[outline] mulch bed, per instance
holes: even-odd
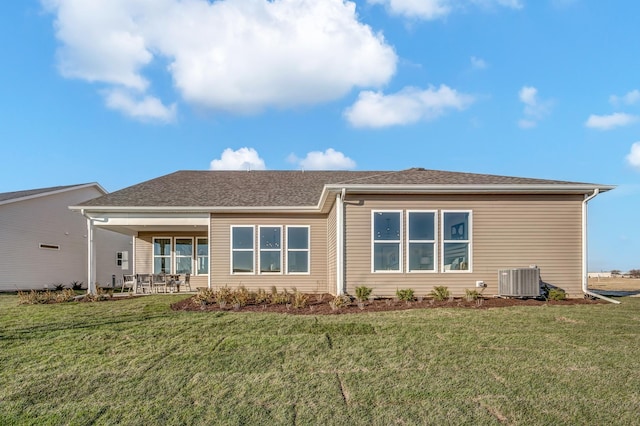
[[[420,301],[406,302],[393,299],[382,299],[368,300],[362,308],[354,301],[348,305],[335,310],[330,306],[329,301],[333,300],[333,296],[329,294],[322,295],[309,295],[307,307],[303,308],[295,308],[291,306],[275,304],[250,304],[241,307],[227,306],[222,308],[217,304],[201,304],[195,301],[193,297],[172,304],[171,308],[176,311],[185,311],[240,312],[269,312],[299,315],[330,315],[393,311],[416,309],[451,308],[485,309],[517,306],[581,305],[586,305],[608,303],[602,300],[580,299],[569,299],[561,301],[507,298],[487,298],[476,301],[469,301],[460,298],[444,301],[435,301],[431,299],[424,299]]]

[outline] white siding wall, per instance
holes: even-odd
[[[86,219],[79,213],[68,210],[68,206],[75,205],[103,194],[94,187],[85,187],[46,196],[0,205],[0,291],[11,291],[33,289],[40,289],[60,283],[68,286],[73,281],[87,282],[87,232]],[[130,238],[125,236],[110,237],[102,243],[97,242],[107,230],[95,234],[98,248],[97,259],[107,255],[115,269],[115,247],[109,246],[117,241],[118,250],[129,246]],[[98,277],[111,277],[112,271],[106,264],[101,266],[103,270],[98,269]],[[42,249],[38,247],[41,243],[61,246],[59,250]]]

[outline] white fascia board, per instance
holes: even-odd
[[[332,185],[325,185],[325,191],[339,191],[345,189],[350,192],[361,193],[411,194],[413,193],[428,194],[476,194],[499,193],[520,193],[524,194],[528,193],[549,194],[580,194],[591,193],[596,188],[603,192],[614,189],[616,186],[583,184],[505,184],[483,185],[470,184],[450,185],[366,185]]]
[[[97,213],[85,212],[86,216],[90,218],[96,226],[177,226],[204,226],[208,225],[210,218],[209,214],[202,213],[198,214],[177,213],[171,214],[157,214],[129,213],[105,213],[107,212]]]
[[[289,213],[293,212],[300,213],[317,213],[320,206],[235,206],[223,207],[219,206],[203,207],[140,207],[89,206],[70,206],[69,209],[76,211],[83,211],[90,215],[106,213],[122,213],[126,214],[133,213],[141,213],[170,215],[178,213],[200,214],[225,213]]]
[[[86,188],[94,187],[104,195],[108,193],[102,186],[97,183],[89,183],[87,184],[77,185],[66,188],[53,191],[49,191],[27,196],[0,201],[0,205],[8,204],[39,198],[53,195]]]

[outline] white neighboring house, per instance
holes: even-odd
[[[88,232],[87,219],[80,213],[69,210],[68,206],[76,205],[107,193],[98,183],[62,186],[5,193],[0,193],[0,291],[9,291],[52,288],[57,284],[64,284],[67,288],[74,282],[84,282],[83,287],[87,288],[88,266]],[[116,284],[121,283],[123,274],[132,273],[132,237],[101,229],[96,229],[94,233],[96,256],[96,281],[103,286],[111,286],[114,274]]]

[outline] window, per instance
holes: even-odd
[[[260,250],[259,254],[260,258],[260,273],[281,273],[282,271],[281,265],[282,261],[282,246],[281,241],[282,227],[278,226],[259,226],[259,238]]]
[[[443,254],[442,258],[443,266],[443,271],[471,271],[471,236],[472,232],[471,225],[471,211],[442,211],[442,245]]]
[[[408,261],[408,272],[430,271],[432,272],[436,270],[436,252],[435,248],[436,228],[436,213],[433,211],[410,211],[407,213],[408,233],[407,253]]]
[[[372,251],[373,263],[373,272],[380,272],[385,271],[394,272],[399,272],[401,263],[401,250],[400,250],[402,230],[401,221],[401,211],[372,211],[372,233],[373,247]]]
[[[309,273],[309,226],[289,226],[287,229],[287,273]]]
[[[231,263],[232,273],[254,273],[254,226],[231,226],[232,239],[232,258]]]
[[[193,272],[193,238],[175,238],[175,274],[192,274]]]
[[[153,274],[167,273],[171,273],[171,238],[164,237],[162,238],[153,238]]]
[[[204,275],[208,274],[209,264],[209,255],[208,238],[197,238],[196,241],[197,248],[196,249],[197,253],[196,255],[197,275]]]

